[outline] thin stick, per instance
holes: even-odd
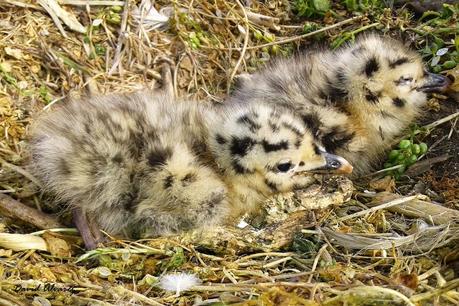
[[[109,291],[112,291],[118,294],[122,294],[127,295],[147,305],[160,306],[164,306],[164,304],[159,303],[154,300],[149,298],[142,294],[128,289],[123,287],[124,286],[118,286],[112,289],[109,289]]]
[[[452,114],[433,122],[424,126],[417,130],[413,133],[415,135],[421,133],[421,129],[427,129],[428,131],[428,135],[432,129],[442,124],[452,120],[458,117],[459,117],[459,112],[457,112]],[[411,135],[411,134],[407,134],[400,137],[398,138],[393,141],[392,145],[394,145],[398,143],[402,140]]]
[[[46,1],[47,0],[37,0],[37,1],[51,17],[57,27],[63,36],[66,38],[68,37],[57,15],[55,11],[50,7]]]
[[[85,33],[86,29],[78,20],[74,15],[61,8],[60,4],[55,0],[38,0],[39,4],[52,16],[54,21],[53,14],[61,20],[72,30],[81,33]]]
[[[207,285],[195,286],[189,289],[189,291],[198,291],[221,292],[231,292],[250,291],[253,289],[265,289],[265,288],[281,286],[297,288],[312,288],[315,286],[330,287],[330,285],[323,283],[313,283],[313,284],[302,282],[271,282],[267,283],[259,283],[251,284],[243,283],[228,285],[223,284],[213,285]]]
[[[10,163],[1,158],[0,159],[0,164],[4,167],[11,169],[27,178],[39,187],[43,187],[42,186],[38,179],[28,172],[20,167]]]
[[[326,244],[324,244],[320,249],[317,254],[314,260],[313,265],[311,270],[311,274],[309,276],[307,283],[311,283],[312,279],[314,275],[314,273],[316,269],[320,258],[321,258],[322,254],[326,249],[329,246]]]
[[[222,270],[224,274],[233,284],[237,284],[238,283],[234,276],[224,267],[223,266],[223,270]]]
[[[42,230],[30,233],[28,234],[30,235],[34,235],[36,236],[44,234],[46,232],[51,232],[58,233],[65,232],[63,233],[79,234],[78,229],[74,228],[52,228],[50,229]]]
[[[358,217],[371,213],[375,212],[379,210],[402,204],[419,198],[419,197],[420,196],[417,195],[413,196],[409,196],[394,200],[388,202],[359,212],[346,216],[339,218],[338,221],[341,222],[350,219]]]
[[[453,131],[454,131],[458,121],[458,118],[456,118],[454,122],[454,124],[453,122],[450,130],[450,131],[448,135],[448,139],[449,141],[451,137],[453,133]]]
[[[60,2],[65,5],[73,5],[92,6],[125,6],[125,1],[102,0],[61,0]]]
[[[251,259],[259,257],[276,256],[284,257],[296,255],[296,253],[292,252],[265,252],[261,253],[258,253],[242,257],[235,262],[242,262]]]
[[[271,268],[277,266],[282,263],[286,262],[292,259],[291,255],[274,261],[267,264],[262,265],[262,268]]]
[[[246,12],[248,19],[252,22],[259,25],[268,27],[273,28],[275,28],[275,23],[279,23],[280,19],[275,17],[268,16],[248,11],[249,12]]]
[[[32,8],[37,10],[44,11],[44,10],[42,7],[34,5],[29,3],[25,3],[21,1],[9,0],[4,0],[2,1],[8,5],[12,5],[20,7],[28,8]],[[3,3],[0,3],[0,7],[2,5]]]
[[[384,294],[396,297],[402,300],[408,306],[415,306],[415,304],[403,294],[395,290],[387,288],[376,286],[358,286],[343,292],[336,297],[325,300],[322,305],[335,305],[337,302],[342,300],[344,296],[348,295],[349,297],[352,296],[354,301],[356,298],[356,296],[361,296],[362,298],[368,296],[368,298],[371,302],[371,297],[377,294]]]
[[[227,93],[229,93],[232,82],[232,81],[238,70],[240,65],[244,59],[245,54],[247,49],[249,38],[249,30],[250,32],[249,26],[249,22],[248,18],[247,13],[244,7],[240,2],[239,0],[235,0],[238,5],[242,10],[244,15],[245,27],[245,34],[243,47],[240,53],[240,56],[228,80],[227,87]]]
[[[41,229],[60,228],[64,227],[57,219],[47,214],[41,212],[35,209],[25,205],[14,199],[4,194],[0,194],[0,212],[7,217],[19,219],[31,224]]]
[[[449,121],[450,121],[459,116],[459,112],[457,112],[450,115],[424,126],[424,128],[429,129],[431,129]]]
[[[129,2],[130,4],[129,0],[127,0],[123,11],[122,19],[119,32],[117,47],[116,47],[114,59],[113,64],[111,68],[108,73],[108,77],[112,75],[119,65],[121,61],[121,53],[126,37],[125,38],[126,33],[125,33],[127,26],[127,22],[129,14],[130,7]]]
[[[366,16],[356,16],[351,18],[350,18],[337,23],[317,30],[312,32],[292,37],[260,45],[252,46],[247,47],[246,50],[258,49],[275,45],[279,45],[303,39],[332,29],[337,28],[342,26],[364,18]],[[213,49],[230,50],[241,51],[243,48],[223,48],[207,47],[208,48]],[[206,48],[204,45],[203,48]]]
[[[423,293],[412,296],[410,299],[413,303],[416,303],[423,300],[429,299],[433,297],[441,296],[442,294],[457,288],[459,287],[459,279],[455,279],[451,281],[450,281],[440,288],[439,288]]]

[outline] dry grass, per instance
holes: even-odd
[[[430,214],[430,201],[417,202],[416,211],[390,209],[419,198],[384,201],[379,198],[369,203],[368,194],[356,192],[352,200],[342,207],[310,212],[310,224],[295,235],[292,246],[282,250],[265,250],[262,243],[250,241],[251,234],[242,231],[205,237],[184,236],[135,242],[115,240],[106,248],[84,254],[81,243],[73,230],[65,229],[36,233],[30,240],[42,246],[46,243],[48,251],[0,249],[0,305],[64,305],[459,305],[458,249],[455,244],[459,235],[458,214],[445,210]],[[335,6],[335,13],[318,18],[319,29],[308,34],[302,31],[305,21],[294,17],[287,1],[251,1],[250,11],[241,1],[205,0],[156,1],[155,6],[171,14],[168,26],[155,29],[145,16],[135,14],[136,1],[93,1],[91,5],[80,5],[86,1],[66,0],[60,2],[66,12],[61,19],[50,17],[52,0],[3,0],[0,4],[0,125],[2,133],[0,152],[2,167],[0,174],[0,191],[32,207],[47,211],[46,199],[42,198],[34,181],[24,168],[27,158],[26,144],[27,128],[33,117],[69,96],[91,91],[108,92],[133,90],[159,81],[159,61],[168,59],[175,63],[174,70],[175,91],[179,96],[221,101],[239,73],[254,71],[272,56],[287,55],[299,47],[316,41],[335,42],[345,33],[356,33],[366,30],[388,31],[397,35],[403,29],[405,37],[416,45],[425,39],[420,33],[424,28],[412,21],[404,11],[381,10],[373,14],[352,14]],[[158,288],[157,278],[170,271],[194,272],[203,282],[178,296]],[[3,217],[0,224],[0,233],[30,233],[32,229]],[[457,203],[457,181],[450,180],[446,189],[448,201]],[[127,10],[106,4],[126,5]],[[4,234],[1,239],[18,239]],[[216,246],[216,238],[223,242]],[[359,191],[369,187],[361,185]]]

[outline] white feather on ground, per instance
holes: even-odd
[[[133,9],[132,16],[134,20],[138,25],[142,25],[145,31],[147,32],[163,27],[167,26],[169,17],[157,11],[155,7],[152,4],[150,0],[142,0],[141,4]]]
[[[201,281],[196,275],[187,273],[174,273],[172,274],[168,274],[161,277],[159,285],[162,289],[170,291],[175,291],[177,296],[180,295],[180,291],[185,291],[201,283]]]

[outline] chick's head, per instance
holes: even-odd
[[[417,112],[417,109],[423,106],[427,100],[427,93],[444,90],[449,84],[449,79],[443,76],[427,72],[423,64],[421,56],[408,48],[398,41],[380,36],[370,35],[360,39],[356,44],[345,49],[340,55],[343,60],[338,71],[338,82],[346,83],[350,95],[359,98],[366,107],[362,105],[365,109],[381,111],[395,116],[401,112]]]
[[[273,192],[284,192],[309,185],[312,181],[311,174],[317,172],[352,172],[352,167],[344,158],[327,153],[320,145],[313,132],[300,117],[285,108],[261,103],[252,103],[248,105],[239,105],[226,108],[224,112],[212,133],[210,144],[217,157],[218,163],[231,175],[242,178],[247,178],[261,189]]]

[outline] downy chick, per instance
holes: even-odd
[[[230,103],[255,103],[264,102],[288,107],[298,114],[310,128],[314,130],[327,151],[343,156],[354,166],[354,175],[361,175],[370,171],[380,160],[396,138],[420,115],[428,93],[443,89],[450,83],[446,77],[430,73],[425,70],[420,56],[407,48],[400,42],[389,38],[373,35],[367,35],[358,39],[356,43],[347,45],[335,51],[319,50],[311,50],[287,59],[279,59],[264,69],[250,76],[243,76],[229,100]]]
[[[56,197],[56,202],[64,203],[80,213],[75,220],[88,248],[94,248],[97,242],[94,224],[111,234],[132,237],[148,237],[167,234],[229,222],[244,213],[257,210],[265,198],[275,193],[306,187],[314,181],[311,173],[315,170],[352,171],[352,167],[343,158],[327,153],[316,143],[312,132],[303,121],[289,110],[277,105],[254,104],[211,107],[193,101],[176,101],[169,95],[147,91],[121,95],[117,94],[69,101],[37,120],[30,143],[32,155],[31,167],[48,192]]]

